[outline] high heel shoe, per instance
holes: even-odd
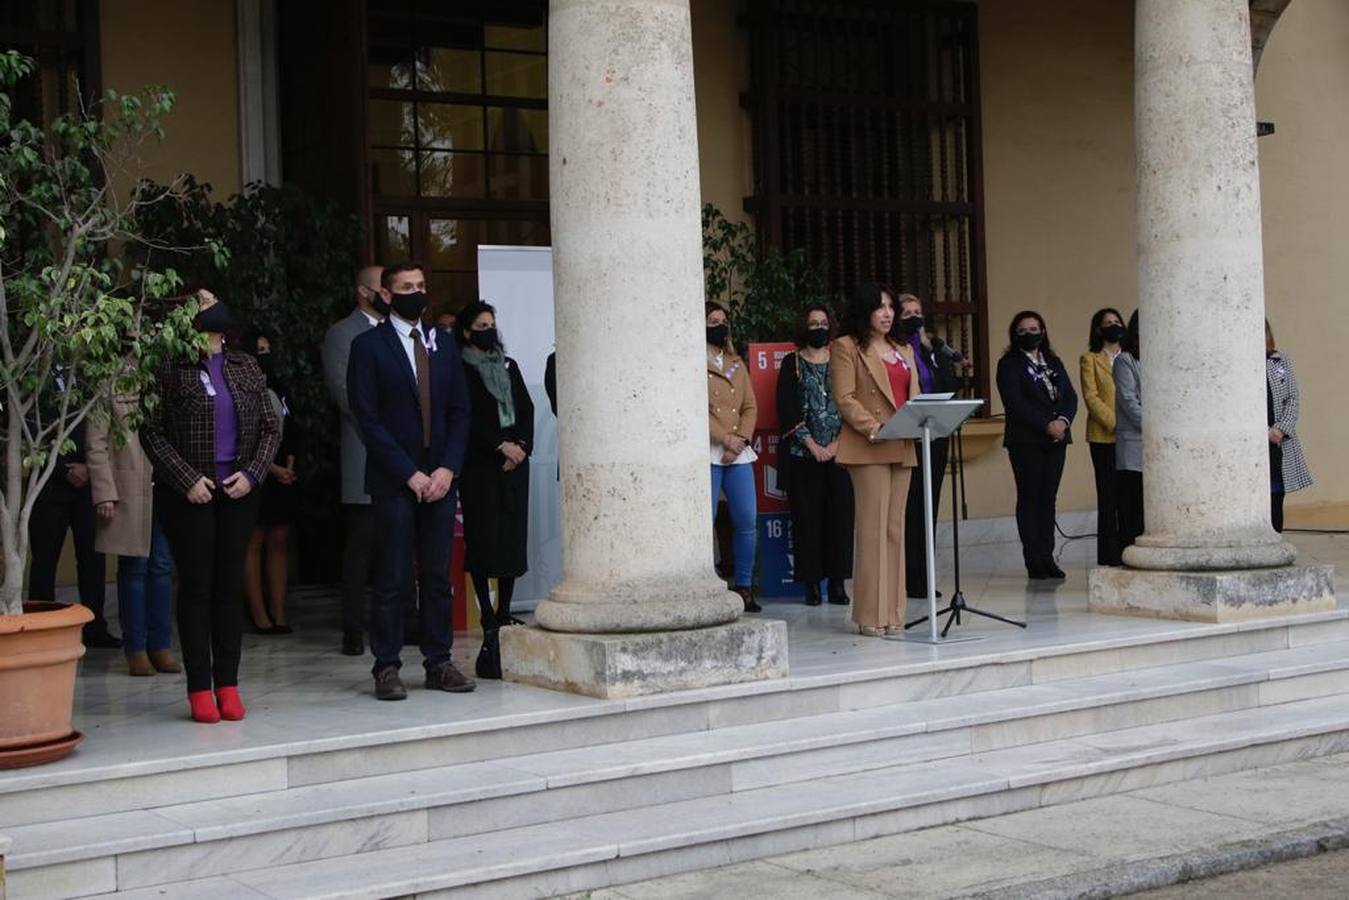
[[[222,718],[215,699],[209,689],[199,691],[189,691],[187,696],[189,701],[192,719],[198,723],[209,724],[218,723]]]
[[[220,718],[229,721],[239,721],[245,717],[246,711],[238,692],[236,685],[216,688],[216,695]]]
[[[819,590],[818,584],[814,582],[808,582],[805,586],[805,604],[809,606],[818,606],[822,604],[822,599]]]
[[[883,637],[885,634],[885,628],[863,625],[859,623],[854,623],[859,635],[870,637]]]

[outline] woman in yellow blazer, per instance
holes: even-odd
[[[1095,477],[1098,509],[1097,540],[1098,566],[1117,566],[1121,564],[1121,549],[1119,542],[1115,455],[1115,387],[1112,371],[1115,357],[1121,352],[1121,344],[1126,332],[1122,315],[1114,308],[1102,308],[1092,316],[1089,332],[1089,350],[1080,357],[1080,379],[1081,393],[1088,411],[1087,436]]]
[[[757,408],[745,361],[735,353],[731,340],[727,310],[719,304],[710,301],[705,304],[706,325],[712,516],[715,520],[719,497],[724,492],[727,498],[733,529],[734,591],[740,595],[746,612],[762,611],[753,594],[753,573],[755,558],[757,518],[756,490],[752,464],[758,458],[750,445],[756,424]]]
[[[853,621],[862,635],[902,634],[906,600],[904,547],[907,497],[912,470],[917,460],[912,440],[877,440],[876,433],[906,401],[921,392],[911,348],[889,337],[897,311],[894,291],[875,282],[858,285],[843,318],[842,334],[832,345],[830,363],[832,390],[845,426],[840,433],[836,459],[851,475],[855,497],[855,543]]]

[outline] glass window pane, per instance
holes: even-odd
[[[546,110],[525,109],[510,107],[490,107],[487,111],[488,133],[488,149],[501,152],[529,152],[546,153],[548,148],[548,114]]]
[[[367,132],[368,139],[371,145],[415,146],[415,121],[413,104],[396,101],[378,100],[368,101]]]
[[[484,29],[484,43],[486,47],[494,49],[537,51],[542,53],[546,48],[546,29],[541,24],[530,27],[522,27],[488,24]]]
[[[471,271],[432,271],[428,277],[428,287],[432,306],[438,315],[441,310],[458,310],[468,303],[479,298],[477,270]]]
[[[372,149],[369,153],[370,177],[370,189],[373,195],[412,196],[416,194],[416,178],[414,152],[410,150]]]
[[[417,109],[419,146],[441,149],[474,150],[483,150],[483,107],[425,103],[419,103]]]
[[[375,259],[390,262],[411,258],[410,222],[408,216],[377,216],[375,222]]]
[[[420,90],[442,92],[478,94],[482,92],[481,62],[479,51],[436,47],[424,48],[419,55],[417,85]]]
[[[485,61],[486,73],[486,93],[493,95],[534,98],[545,98],[547,94],[547,58],[543,56],[496,52],[487,52]]]
[[[481,197],[485,194],[484,161],[482,154],[466,153],[454,153],[434,151],[420,153],[421,169],[421,195],[432,197]]]
[[[544,200],[548,198],[548,158],[544,156],[521,156],[494,154],[490,157],[491,187],[491,198],[506,200]]]
[[[549,224],[547,220],[486,220],[483,242],[492,245],[535,246],[546,246],[550,244]]]
[[[482,224],[480,220],[434,219],[428,220],[427,264],[433,269],[476,269],[476,251],[479,244]]]
[[[372,88],[409,89],[413,88],[412,79],[413,65],[409,62],[380,61],[373,58],[375,54],[372,50],[372,58],[367,68],[367,85]]]

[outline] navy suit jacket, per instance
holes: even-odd
[[[347,389],[349,405],[367,450],[366,489],[372,496],[388,496],[406,489],[406,482],[417,470],[428,474],[441,466],[458,474],[462,471],[466,450],[471,410],[460,353],[454,341],[445,334],[438,335],[436,351],[429,353],[431,380],[431,441],[429,457],[424,465],[423,428],[416,379],[401,340],[393,325],[387,320],[353,339],[347,371]]]
[[[1057,393],[1057,399],[1052,399],[1042,382],[1031,374],[1029,359],[1021,350],[1011,350],[1000,359],[997,368],[996,382],[1006,412],[1004,445],[1019,444],[1054,444],[1047,432],[1048,423],[1061,416],[1071,425],[1078,410],[1078,398],[1063,363],[1057,356],[1045,359]],[[1071,432],[1065,436],[1063,443],[1071,443]]]

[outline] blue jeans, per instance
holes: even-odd
[[[751,587],[753,583],[756,537],[756,490],[752,464],[734,465],[711,465],[711,501],[713,518],[715,519],[719,496],[724,492],[727,498],[733,529],[734,587]]]
[[[369,620],[370,647],[375,659],[373,674],[389,666],[401,667],[404,610],[412,605],[408,594],[412,581],[408,576],[416,562],[420,591],[420,647],[427,672],[450,660],[452,638],[452,597],[449,576],[452,554],[457,492],[454,488],[442,499],[432,503],[419,503],[409,489],[392,495],[374,496],[372,502],[376,531],[382,542],[375,561],[375,582]]]
[[[117,569],[118,607],[123,632],[124,650],[129,654],[170,648],[173,586],[173,560],[166,537],[157,519],[153,523],[149,557],[119,556]]]

